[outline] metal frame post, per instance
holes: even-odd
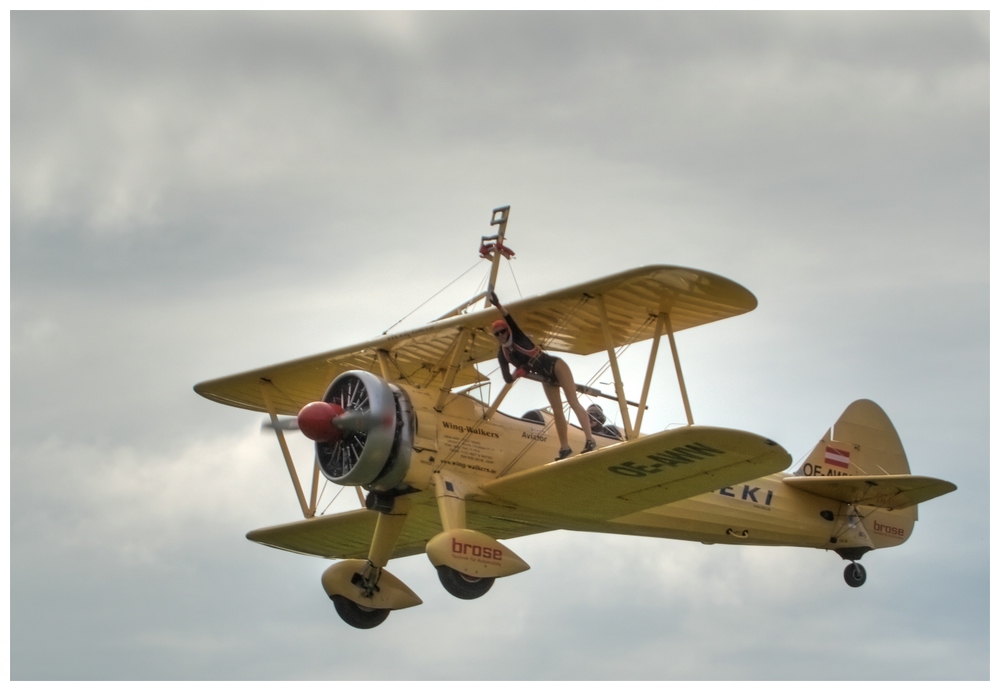
[[[496,243],[492,259],[492,265],[484,303],[484,307],[490,307],[492,303],[489,295],[494,291],[498,274],[500,261],[502,257],[500,249],[503,245],[506,227],[510,211],[510,205],[502,207],[499,207],[493,210],[490,226],[499,225],[499,229],[496,238]],[[501,215],[497,219],[497,213]]]

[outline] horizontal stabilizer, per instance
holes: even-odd
[[[851,504],[870,506],[892,510],[906,508],[956,490],[956,485],[943,480],[921,476],[905,475],[858,475],[839,477],[805,477],[797,476],[785,477],[783,481],[788,485],[815,495]]]
[[[669,430],[521,472],[492,481],[481,488],[485,497],[494,496],[521,507],[552,514],[592,520],[608,520],[653,507],[659,506],[780,471],[790,466],[791,457],[781,446],[760,436],[736,430],[710,427],[689,426]]]

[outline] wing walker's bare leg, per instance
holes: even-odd
[[[260,385],[262,396],[273,426],[285,461],[292,480],[301,509],[305,518],[312,518],[315,514],[315,499],[312,506],[307,505],[284,435],[280,427],[273,403],[270,397],[269,389],[272,383],[262,378]],[[313,497],[315,498],[315,487],[318,480],[314,474]]]

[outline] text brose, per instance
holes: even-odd
[[[502,550],[498,548],[483,547],[458,541],[457,538],[452,538],[452,552],[456,554],[467,554],[476,557],[481,557],[498,561],[502,560]]]
[[[901,539],[905,536],[905,530],[898,527],[885,524],[880,524],[877,520],[873,520],[873,525],[874,531],[877,533]]]

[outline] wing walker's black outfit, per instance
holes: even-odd
[[[503,317],[510,328],[512,336],[512,343],[511,347],[501,346],[498,352],[498,358],[503,378],[508,383],[512,383],[514,379],[509,370],[509,365],[522,369],[536,379],[543,382],[558,386],[559,382],[555,374],[556,358],[546,353],[533,343],[529,337],[519,328],[513,318],[509,314]]]

